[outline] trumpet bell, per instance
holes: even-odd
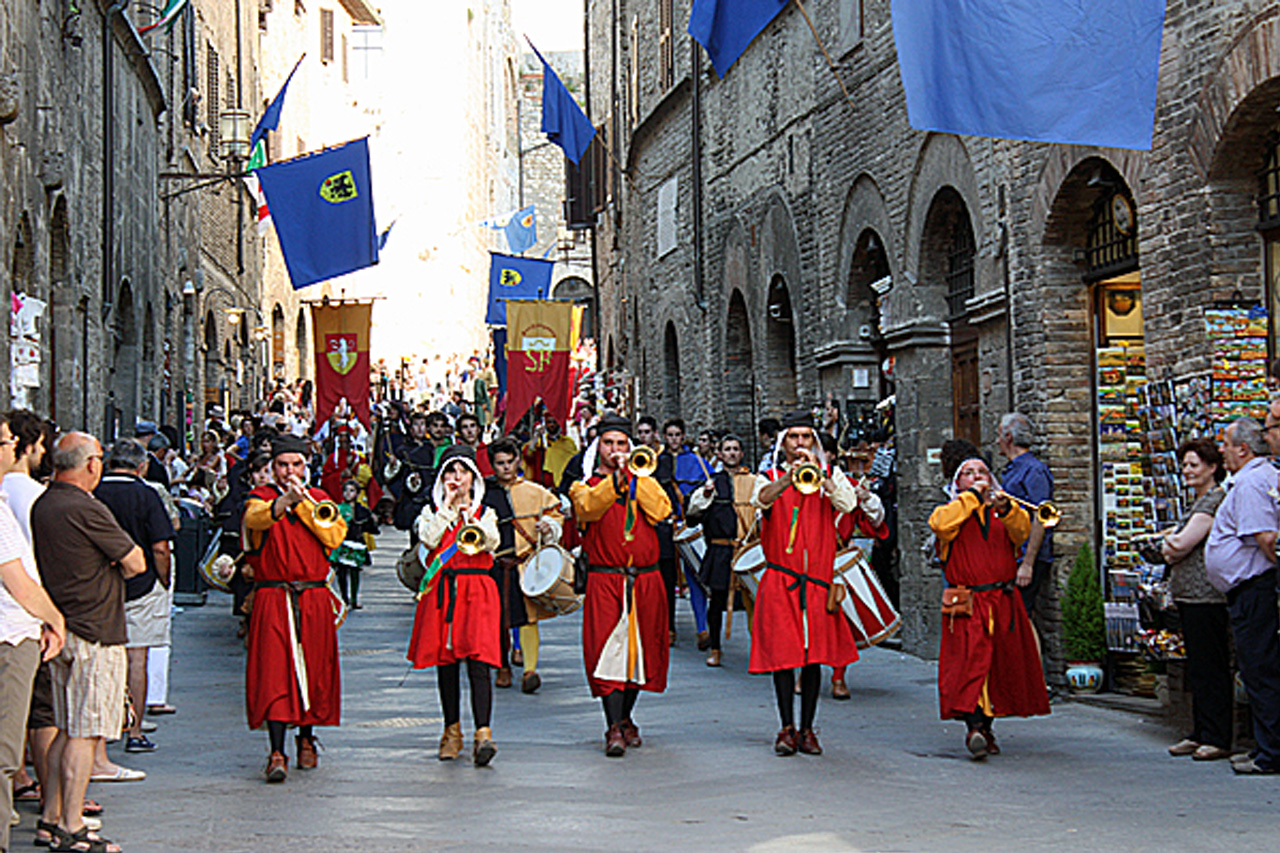
[[[455,539],[459,551],[467,555],[475,555],[481,553],[484,549],[484,531],[476,524],[467,524],[460,529]]]
[[[337,504],[330,500],[325,500],[314,505],[313,512],[313,518],[317,527],[326,529],[332,527],[337,521],[339,517],[339,510]]]
[[[632,451],[628,459],[628,468],[636,477],[651,477],[657,469],[657,455],[652,448],[642,445]]]
[[[823,478],[821,468],[815,463],[807,462],[799,465],[792,471],[792,482],[795,488],[802,494],[806,495],[815,493],[820,489]]]
[[[1044,528],[1049,529],[1057,526],[1062,518],[1061,510],[1052,501],[1046,501],[1038,506],[1036,512],[1039,520]]]

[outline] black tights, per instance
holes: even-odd
[[[974,712],[964,715],[964,719],[967,725],[969,731],[979,730],[990,731],[993,720],[993,718],[984,714],[980,708],[976,708]]]
[[[357,603],[361,572],[361,567],[346,566],[339,564],[336,568],[341,594],[344,602],[353,608]],[[348,586],[351,588],[348,596]]]
[[[626,688],[625,690],[612,692],[602,697],[602,701],[607,724],[611,727],[620,722],[631,719],[633,710],[638,697],[639,688]]]
[[[801,731],[812,729],[816,713],[821,682],[821,668],[819,664],[809,664],[800,669],[801,697]],[[773,678],[781,722],[784,728],[794,726],[795,671],[791,669],[774,670]]]
[[[284,722],[268,720],[267,724],[271,751],[285,754],[285,737],[287,724]],[[298,736],[309,738],[313,737],[313,727],[309,725],[298,726]]]
[[[721,649],[722,618],[727,608],[729,590],[709,589],[710,594],[707,613],[708,627],[710,634],[711,644],[710,648],[717,651]]]
[[[474,725],[478,729],[490,726],[492,702],[492,684],[490,678],[491,665],[470,658],[466,660],[471,692],[471,701]],[[437,666],[438,690],[446,728],[460,721],[460,663]]]

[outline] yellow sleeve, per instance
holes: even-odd
[[[580,480],[571,486],[569,495],[573,506],[576,520],[580,523],[589,523],[597,521],[606,513],[619,496],[615,488],[612,476],[605,476],[594,486],[589,486]]]
[[[243,515],[243,522],[246,528],[251,531],[265,531],[270,529],[276,521],[272,514],[272,506],[274,502],[252,497],[247,501]]]
[[[636,499],[643,513],[651,524],[655,524],[669,517],[672,512],[672,504],[665,490],[654,477],[641,477],[637,479]]]
[[[1010,541],[1017,547],[1029,539],[1031,525],[1030,516],[1026,509],[1016,503],[1011,502],[1011,510],[1001,518]]]
[[[344,540],[347,530],[347,525],[344,519],[338,514],[333,524],[327,527],[322,527],[316,524],[314,516],[314,508],[315,504],[311,501],[304,501],[296,506],[294,510],[300,520],[316,537],[327,551],[332,551]]]
[[[971,491],[966,490],[953,500],[934,509],[929,518],[930,527],[941,542],[950,542],[957,536],[961,527],[981,504],[977,496]]]

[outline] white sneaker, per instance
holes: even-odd
[[[1168,751],[1171,756],[1181,756],[1192,755],[1202,744],[1189,738],[1184,739],[1169,747]]]

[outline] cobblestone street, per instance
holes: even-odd
[[[1234,778],[1225,763],[1197,764],[1165,755],[1171,732],[1136,716],[1063,702],[1046,719],[1001,723],[1003,755],[975,765],[961,745],[962,725],[936,720],[935,666],[905,654],[876,648],[850,670],[851,702],[822,701],[818,716],[825,756],[777,759],[770,748],[777,726],[769,681],[746,676],[747,636],[739,614],[722,671],[708,670],[693,645],[687,605],[679,602],[681,644],[674,650],[669,692],[641,697],[637,715],[646,744],[618,761],[602,755],[603,717],[583,682],[577,615],[543,624],[542,691],[530,697],[516,689],[496,691],[494,730],[500,751],[491,768],[477,771],[468,760],[441,764],[433,754],[441,727],[433,673],[407,673],[403,655],[414,609],[391,564],[403,535],[382,536],[374,568],[366,574],[363,604],[341,630],[345,690],[342,728],[319,731],[324,747],[317,771],[293,772],[282,787],[262,783],[267,736],[245,730],[243,707],[243,655],[226,599],[211,592],[208,604],[176,615],[172,701],[181,711],[159,721],[156,753],[133,757],[111,746],[112,758],[150,774],[142,784],[92,785],[90,793],[106,805],[104,833],[132,853],[175,851],[528,849],[625,850],[1255,850],[1274,849],[1280,778]],[[29,846],[35,816],[24,810],[14,849]],[[463,727],[470,734],[469,711],[464,700]]]

